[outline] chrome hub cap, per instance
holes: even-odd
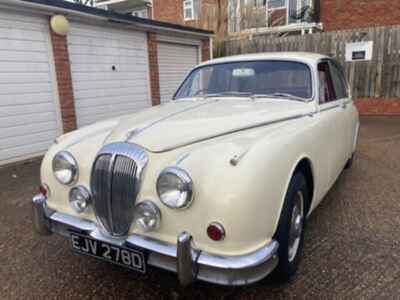
[[[295,204],[292,212],[290,228],[289,235],[289,241],[288,254],[289,262],[292,262],[295,258],[297,254],[299,248],[302,235],[304,218],[304,197],[302,192],[298,191],[295,196]]]

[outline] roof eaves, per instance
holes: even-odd
[[[17,2],[23,2],[40,5],[46,6],[52,8],[56,8],[72,12],[76,12],[81,14],[85,14],[93,16],[101,17],[115,22],[135,24],[145,27],[164,30],[172,30],[201,35],[206,36],[210,36],[214,33],[211,31],[175,24],[154,20],[136,17],[131,15],[118,13],[74,3],[61,0],[20,0]]]

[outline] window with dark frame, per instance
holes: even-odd
[[[344,73],[343,71],[337,63],[333,61],[330,61],[330,68],[332,76],[333,85],[335,90],[335,92],[337,99],[343,99],[348,97],[347,83],[346,82],[344,77]]]
[[[322,62],[318,64],[319,89],[319,103],[322,104],[337,100],[330,70],[329,63],[327,62]]]

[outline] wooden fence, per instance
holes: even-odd
[[[314,34],[280,37],[256,34],[238,39],[226,41],[221,44],[219,51],[225,55],[278,51],[306,51],[326,54],[335,57],[344,68],[355,98],[360,97],[389,98],[396,98],[400,97],[400,26],[391,26],[389,27],[379,27],[354,30],[316,33]],[[362,61],[346,62],[345,57],[345,50],[347,42],[373,41],[373,56],[371,61]]]

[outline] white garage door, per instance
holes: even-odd
[[[36,156],[45,152],[48,147],[59,133],[61,133],[59,112],[56,105],[57,101],[55,86],[53,59],[52,58],[47,19],[1,11],[0,16],[0,164]]]
[[[101,120],[125,114],[136,112],[150,106],[151,102],[149,98],[148,77],[147,39],[145,33],[128,30],[102,27],[77,23],[73,23],[68,38],[69,51],[73,84],[77,122],[78,127],[83,126]]]
[[[158,42],[158,52],[159,74],[160,86],[161,102],[165,102],[170,100],[187,74],[194,66],[198,64],[198,46],[178,44],[163,42]]]

